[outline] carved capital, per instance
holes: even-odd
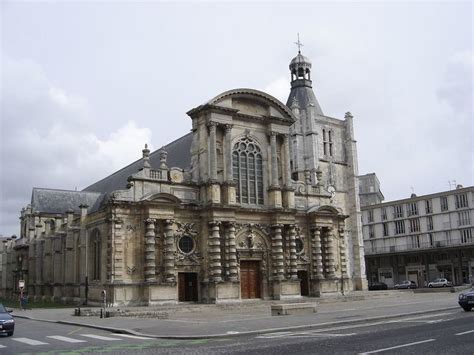
[[[225,130],[225,134],[229,134],[231,131],[233,127],[233,124],[225,124],[224,127]]]
[[[156,219],[151,218],[147,218],[146,220],[145,218],[145,222],[148,226],[148,224],[154,224],[156,221]]]

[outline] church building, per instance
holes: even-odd
[[[1,293],[5,296],[17,293],[18,281],[24,280],[29,297],[67,302],[101,303],[101,290],[106,290],[107,300],[111,305],[150,305],[190,301],[208,303],[238,302],[245,299],[294,299],[303,296],[319,296],[367,289],[360,211],[356,144],[353,128],[353,117],[348,111],[342,120],[324,115],[312,88],[311,61],[299,52],[290,64],[291,89],[286,105],[265,92],[243,88],[226,91],[187,112],[192,125],[191,132],[152,153],[145,144],[142,158],[78,192],[34,187],[30,204],[21,211],[21,238],[5,240],[2,247]]]

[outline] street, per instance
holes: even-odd
[[[460,309],[383,321],[327,328],[323,329],[274,332],[257,335],[189,340],[179,340],[157,339],[119,334],[78,326],[28,320],[17,318],[14,337],[0,337],[0,354],[24,354],[31,353],[54,354],[65,353],[72,354],[90,354],[100,352],[115,354],[147,354],[158,353],[163,354],[182,353],[205,354],[335,354],[368,354],[372,353],[405,354],[474,354],[474,312],[465,313]]]

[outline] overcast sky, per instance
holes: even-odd
[[[69,2],[11,2],[1,1],[1,88],[0,235],[19,234],[19,215],[21,208],[30,202],[32,186],[79,190],[139,158],[145,142],[156,149],[190,131],[191,121],[186,112],[226,90],[241,87],[262,89],[285,102],[290,88],[288,64],[298,51],[294,44],[298,31],[304,46],[301,52],[312,60],[313,87],[324,114],[341,119],[346,111],[352,111],[358,148],[360,174],[375,172],[379,178],[386,201],[409,197],[413,189],[419,195],[449,190],[448,181],[468,186],[473,185],[473,132],[472,87],[473,81],[472,2],[330,2],[199,3],[83,1]]]

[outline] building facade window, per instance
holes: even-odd
[[[418,218],[414,218],[409,220],[410,226],[410,233],[418,232],[420,231],[420,227],[419,220]]]
[[[425,200],[425,213],[427,214],[431,214],[433,212],[432,205],[432,201],[431,199],[429,200]]]
[[[429,233],[428,236],[429,245],[432,247],[434,246],[434,241],[433,234],[431,233]]]
[[[382,224],[383,226],[383,236],[389,236],[389,228],[388,223],[384,223]]]
[[[369,238],[375,238],[374,225],[370,225],[369,228]]]
[[[405,232],[405,225],[404,220],[400,220],[402,221],[395,221],[395,234],[399,235],[400,234],[404,234]]]
[[[264,203],[262,155],[260,147],[249,138],[244,138],[237,142],[234,146],[232,157],[233,169],[233,177],[236,184],[236,198],[239,203],[248,204],[254,204],[261,205]]]
[[[410,216],[418,215],[417,202],[415,202],[407,204],[407,215]]]
[[[403,206],[401,205],[398,205],[394,206],[394,218],[403,218],[404,216],[403,210]]]
[[[323,151],[324,155],[334,156],[333,155],[333,134],[332,130],[328,130],[324,129],[322,130],[323,136]]]
[[[386,208],[384,207],[382,207],[381,212],[381,216],[382,220],[387,220],[387,215]]]
[[[467,210],[467,211],[458,212],[458,226],[464,226],[469,225],[471,224],[470,217],[470,211]]]
[[[374,222],[374,215],[373,210],[369,210],[367,211],[368,213],[368,221],[369,223]]]
[[[183,235],[179,240],[178,245],[180,252],[184,254],[189,254],[194,250],[195,244],[193,238],[187,235]]]
[[[419,235],[415,235],[410,237],[410,244],[411,248],[420,248],[420,240]]]
[[[434,229],[433,220],[432,216],[428,216],[427,219],[427,230],[431,231],[432,230]]]
[[[464,244],[469,244],[473,242],[472,234],[472,230],[470,229],[461,229],[460,231],[461,239],[461,243]]]
[[[446,196],[441,196],[440,199],[441,211],[447,211],[449,209],[448,206],[448,200]]]
[[[456,209],[469,207],[468,202],[467,194],[459,194],[455,196],[456,204]]]

